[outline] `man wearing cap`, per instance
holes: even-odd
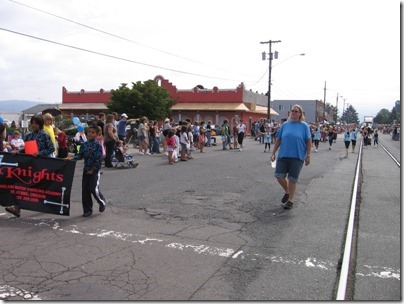
[[[119,139],[120,140],[124,142],[125,142],[126,134],[126,125],[135,119],[132,119],[128,120],[128,117],[126,113],[122,113],[121,118],[118,123],[117,126],[117,131]]]

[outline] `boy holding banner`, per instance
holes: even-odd
[[[102,147],[96,140],[99,130],[97,126],[93,125],[88,127],[87,141],[81,144],[80,151],[74,158],[72,156],[66,159],[72,159],[79,160],[84,158],[84,165],[82,183],[82,194],[83,218],[92,215],[93,207],[92,194],[99,204],[99,211],[101,212],[105,211],[106,201],[99,188],[100,176],[100,172],[102,160]]]

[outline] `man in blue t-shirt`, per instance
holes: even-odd
[[[128,117],[124,112],[121,116],[121,121],[120,119],[117,125],[117,131],[119,139],[120,141],[121,139],[124,143],[125,142],[126,134],[126,125],[135,119],[132,119],[128,120]]]

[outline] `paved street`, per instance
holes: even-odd
[[[264,153],[263,145],[248,137],[244,151],[221,151],[221,145],[205,149],[206,153],[194,153],[195,159],[169,166],[164,156],[135,156],[139,166],[135,169],[104,169],[101,181],[101,190],[109,203],[103,215],[98,213],[97,205],[91,218],[83,218],[81,203],[81,178],[82,162],[78,162],[72,192],[71,217],[64,217],[22,210],[22,217],[18,219],[0,210],[0,271],[0,299],[86,300],[332,300],[335,296],[340,259],[342,255],[357,157],[357,152],[344,159],[345,149],[340,135],[331,152],[326,143],[320,143],[319,153],[312,152],[312,164],[302,170],[295,206],[292,210],[284,210],[280,205],[282,190],[273,176],[274,170],[270,165],[270,153]],[[400,285],[400,170],[381,148],[370,148],[364,150],[362,198],[358,247],[356,297],[363,300],[370,299],[401,300]],[[391,142],[387,135],[381,135],[381,142],[400,155],[400,142]]]

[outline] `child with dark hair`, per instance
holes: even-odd
[[[189,153],[188,150],[189,141],[187,129],[188,129],[186,125],[182,125],[180,133],[181,154],[181,161],[186,161],[186,155]]]
[[[106,204],[106,201],[99,188],[100,178],[100,173],[102,158],[102,149],[100,144],[95,140],[99,132],[98,126],[93,125],[88,127],[88,140],[81,145],[79,153],[74,158],[70,157],[69,159],[79,160],[84,158],[84,165],[82,181],[82,194],[83,216],[87,217],[91,215],[93,211],[93,207],[92,194],[99,204],[99,212],[104,212]]]
[[[167,135],[167,144],[168,158],[169,164],[174,164],[173,154],[176,147],[174,135],[174,131],[170,129]]]
[[[53,154],[55,150],[55,148],[48,134],[47,135],[43,129],[44,125],[44,121],[41,115],[36,115],[31,118],[30,123],[31,128],[32,132],[26,136],[25,141],[36,141],[38,148],[38,153],[34,154],[35,157],[39,155],[42,156],[49,156]],[[17,217],[20,217],[20,208],[18,204],[4,208],[7,212],[11,213]]]
[[[51,156],[55,151],[55,147],[52,142],[48,134],[43,130],[44,126],[44,121],[41,115],[37,115],[32,117],[30,121],[30,125],[32,132],[27,135],[25,139],[25,142],[29,141],[36,140],[38,147],[38,154],[33,156],[41,155],[39,156]]]

